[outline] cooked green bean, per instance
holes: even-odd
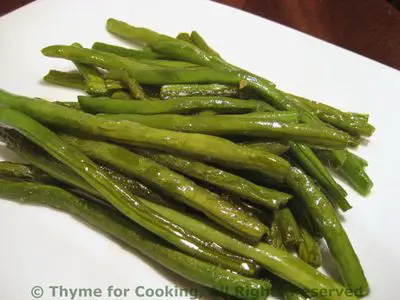
[[[257,149],[264,151],[266,151],[277,155],[281,155],[288,151],[290,147],[289,146],[288,144],[276,142],[272,142],[265,141],[267,142],[257,141],[244,141],[246,142],[241,142],[240,144],[250,148]]]
[[[263,102],[252,100],[244,100],[222,97],[192,97],[178,98],[167,100],[157,100],[149,102],[123,101],[109,101],[109,98],[101,97],[95,98],[84,96],[78,96],[79,102],[86,112],[95,113],[128,114],[157,114],[180,113],[185,113],[194,112],[202,110],[212,110],[221,113],[244,113],[256,111],[269,111],[263,107],[265,107]]]
[[[158,59],[162,58],[162,56],[153,52],[149,51],[138,50],[126,48],[119,46],[112,45],[100,42],[96,42],[92,45],[92,49],[95,50],[108,53],[114,54],[119,56],[137,59]]]
[[[164,165],[169,168],[185,175],[205,182],[245,199],[247,199],[255,203],[272,209],[276,209],[284,205],[293,197],[289,194],[281,192],[257,185],[247,180],[236,175],[190,158],[180,156],[171,154],[139,149],[135,149],[140,154],[150,158],[155,161]]]
[[[300,229],[292,213],[289,208],[282,208],[274,212],[274,218],[278,227],[278,228],[281,233],[283,242],[285,246],[295,246],[300,244],[302,238],[301,234]]]
[[[54,70],[50,70],[47,75],[45,75],[43,79],[47,82],[53,84],[76,89],[83,90],[86,88],[85,81],[82,75],[75,71],[71,72],[65,72]],[[116,90],[121,89],[126,87],[122,83],[115,80],[109,79],[105,79],[105,84],[108,90]]]
[[[348,202],[345,197],[347,194],[343,188],[335,182],[335,181],[311,148],[302,144],[290,142],[290,147],[291,151],[300,162],[305,169],[313,178],[317,178],[318,184],[319,182],[334,199],[342,211],[347,211],[353,207]],[[331,150],[332,156],[333,154]]]
[[[79,102],[75,102],[59,101],[55,101],[54,103],[70,108],[78,110],[81,110],[81,108],[79,104]]]
[[[137,117],[139,120],[143,119],[144,121],[148,120],[149,126],[155,124],[154,128],[160,128],[158,124],[164,121],[168,122],[171,119],[179,123],[179,119],[182,119],[182,124],[185,124],[185,120],[190,120],[192,119],[197,121],[199,120],[203,121],[203,117],[209,117],[214,116],[217,118],[204,118],[204,121],[211,120],[229,121],[233,121],[239,119],[246,119],[250,121],[267,121],[272,122],[272,121],[288,123],[298,123],[298,116],[296,113],[287,111],[265,112],[257,112],[238,114],[219,114],[212,110],[204,110],[195,115],[187,116],[183,116],[176,114],[147,115],[137,114],[99,114],[97,115],[111,120],[128,120],[135,121]]]
[[[89,94],[94,95],[102,95],[107,94],[108,90],[105,83],[101,73],[95,67],[88,65],[82,64],[78,62],[74,62],[75,65],[83,77],[84,79],[86,88],[85,89]],[[82,48],[81,44],[75,43],[71,46],[75,47]]]
[[[190,37],[190,34],[186,32],[182,32],[180,33],[176,36],[176,40],[177,39],[188,42],[188,43],[192,43],[192,41]]]
[[[195,45],[199,48],[205,52],[218,57],[220,58],[220,56],[216,51],[211,48],[201,36],[198,32],[194,31],[192,31],[190,37],[190,38],[194,45]]]
[[[305,98],[293,95],[292,95],[291,99],[299,102],[305,105],[319,118],[323,121],[346,131],[354,135],[367,136],[371,136],[375,129],[365,118],[349,113],[344,112],[328,105],[321,103],[309,100]]]
[[[141,125],[137,123],[126,121],[117,122],[90,115],[77,110],[67,108],[47,101],[14,95],[0,89],[0,105],[16,109],[29,115],[42,123],[77,133],[83,133],[114,140],[127,144],[179,153],[195,157],[204,161],[209,161],[241,169],[257,171],[280,182],[285,181],[290,165],[286,160],[265,151],[261,151],[240,146],[222,138],[197,134],[192,134],[156,129]]]
[[[197,83],[239,84],[240,80],[233,74],[226,73],[206,67],[189,68],[185,69],[168,68],[141,63],[140,60],[135,60],[131,58],[122,57],[114,54],[82,48],[77,48],[72,46],[54,45],[42,49],[42,53],[46,56],[66,59],[91,65],[110,70],[127,70],[131,76],[135,78],[140,84],[151,84],[162,85],[166,84]]]
[[[193,133],[199,133],[218,136],[235,135],[241,135],[263,137],[289,141],[295,141],[305,143],[319,147],[344,149],[347,145],[348,137],[346,134],[342,135],[339,131],[305,124],[285,123],[279,121],[279,118],[287,119],[287,114],[278,112],[279,113],[271,112],[271,119],[264,117],[268,114],[264,114],[262,118],[242,117],[232,117],[219,115],[215,116],[200,116],[162,115],[141,115],[125,114],[113,116],[101,115],[101,116],[111,120],[126,120],[133,121],[153,128],[164,129]],[[80,96],[80,104],[87,112],[104,111],[113,112],[117,113],[116,106],[112,106],[112,102],[105,100],[101,103],[95,99],[90,99],[90,104],[84,97]],[[111,109],[103,109],[106,104]],[[100,109],[93,110],[94,105]],[[146,108],[150,107],[152,105],[147,105]],[[277,116],[277,121],[274,117]]]
[[[131,100],[132,98],[131,94],[123,90],[118,90],[114,92],[111,96],[112,99],[118,99]]]
[[[116,212],[94,202],[85,200],[56,187],[29,182],[15,182],[0,179],[0,196],[21,203],[41,205],[54,208],[71,214],[96,227],[125,244],[137,250],[175,273],[201,285],[219,290],[242,299],[252,299],[261,300],[268,296],[268,292],[271,287],[269,281],[254,279],[242,276],[197,259],[173,249],[168,246],[160,239]],[[247,293],[252,294],[254,298],[248,298]],[[242,291],[247,292],[244,297]]]
[[[160,97],[163,99],[167,99],[180,97],[197,96],[216,96],[235,97],[239,96],[239,89],[233,86],[218,84],[177,84],[173,85],[162,85],[161,90]]]
[[[83,76],[80,73],[76,72],[63,72],[55,70],[50,70],[43,78],[44,81],[49,83],[58,85],[66,87],[80,90],[84,90],[86,86],[85,83]]]
[[[37,144],[55,158],[70,168],[85,181],[98,191],[108,202],[127,217],[173,244],[182,250],[190,254],[215,263],[220,265],[229,266],[236,270],[242,270],[247,273],[250,269],[250,266],[243,262],[222,253],[217,253],[214,248],[208,243],[199,239],[190,232],[185,230],[169,220],[164,218],[154,211],[145,205],[139,197],[134,196],[109,177],[95,164],[76,148],[72,147],[65,143],[54,133],[33,119],[17,111],[4,108],[0,108],[0,123],[16,129],[27,138]]]
[[[354,250],[344,229],[341,224],[337,214],[330,203],[314,183],[313,180],[306,175],[300,169],[292,167],[288,177],[288,183],[296,192],[301,198],[308,209],[317,227],[321,232],[327,243],[330,251],[337,265],[342,278],[346,285],[355,292],[359,292],[362,295],[367,295],[369,291],[368,284],[358,258]]]
[[[144,100],[146,97],[145,93],[143,89],[135,79],[126,71],[121,71],[121,76],[119,79],[127,85],[131,94],[131,95],[133,98],[134,99]]]
[[[309,265],[285,251],[273,247],[265,243],[260,243],[256,246],[244,243],[228,234],[222,229],[199,216],[195,216],[152,203],[148,203],[153,209],[157,211],[165,217],[175,220],[178,224],[184,228],[192,228],[196,235],[203,239],[212,236],[212,239],[226,249],[238,254],[252,259],[266,269],[278,276],[305,290],[317,291],[321,290],[335,290],[340,291],[344,289],[341,285],[319,272]],[[327,295],[322,299],[350,299],[356,300],[358,297],[346,295],[338,296],[333,293],[333,295]]]
[[[11,162],[6,161],[2,161],[0,164],[0,177],[8,179],[17,179],[29,181],[38,181],[44,183],[53,183],[56,181],[51,177],[41,171],[41,170],[30,165]]]
[[[263,226],[258,219],[249,217],[240,210],[235,208],[231,203],[225,201],[216,194],[212,193],[196,184],[189,179],[150,159],[134,153],[122,147],[116,145],[95,141],[79,139],[75,137],[67,136],[62,136],[63,140],[71,145],[76,147],[89,157],[98,162],[109,166],[128,176],[137,178],[150,186],[167,194],[177,200],[202,212],[215,222],[236,233],[244,237],[253,241],[258,241],[264,233]]]
[[[326,151],[319,151],[318,154],[323,161],[330,167],[340,176],[344,178],[356,191],[365,196],[369,194],[373,186],[373,182],[368,175],[364,170],[367,165],[366,161],[360,157],[346,150],[347,155],[345,161],[339,164],[330,153]]]
[[[304,227],[300,227],[301,235],[301,240],[297,248],[298,257],[312,266],[316,268],[319,268],[322,264],[322,260],[320,247],[318,243],[314,238]]]

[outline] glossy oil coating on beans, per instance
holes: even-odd
[[[142,114],[147,115],[160,114],[187,113],[202,110],[212,110],[221,113],[246,113],[256,111],[268,111],[268,107],[264,108],[265,106],[263,102],[252,100],[242,100],[225,97],[185,97],[166,100],[158,100],[143,103],[134,101],[130,102],[116,100],[111,102],[109,98],[94,98],[83,96],[79,96],[78,98],[81,105],[85,111],[92,113],[128,114]]]
[[[190,232],[188,232],[171,221],[162,217],[143,203],[139,197],[134,196],[109,177],[95,164],[81,152],[77,148],[72,147],[65,143],[54,133],[31,118],[17,111],[2,108],[0,111],[0,122],[16,129],[27,138],[37,144],[55,158],[73,170],[93,187],[113,206],[127,217],[188,253],[206,260],[216,262],[225,260],[225,263],[234,263],[231,258],[222,256],[216,257],[215,251],[210,251],[210,244],[199,239]]]
[[[83,112],[53,104],[47,101],[39,100],[11,94],[0,89],[0,104],[24,112],[42,123],[65,130],[71,130],[78,133],[83,133],[107,138],[131,145],[176,152],[195,157],[201,160],[209,161],[235,168],[253,170],[279,181],[285,181],[290,165],[286,160],[270,153],[237,145],[225,139],[199,134],[191,134],[151,128],[137,123],[126,121],[113,121],[83,113]]]
[[[272,209],[276,209],[285,205],[292,196],[292,195],[257,185],[241,177],[210,165],[203,163],[187,157],[184,157],[171,154],[153,151],[137,149],[138,153],[150,158],[170,168],[187,176],[203,181],[232,193],[244,199],[247,199],[255,203]]]
[[[135,249],[175,273],[189,280],[204,286],[217,289],[241,299],[247,299],[240,291],[258,291],[251,293],[255,300],[261,300],[266,298],[271,287],[269,282],[264,280],[258,280],[242,276],[197,259],[166,246],[161,239],[115,212],[102,205],[79,198],[59,188],[30,182],[16,182],[0,179],[0,197],[27,204],[41,205],[54,208],[69,213],[94,226],[125,244]]]
[[[304,119],[302,121],[307,122],[315,116],[305,108],[294,104],[285,93],[279,90],[269,81],[244,70],[234,66],[217,57],[207,53],[196,47],[188,43],[175,40],[167,36],[159,34],[151,30],[135,27],[115,19],[109,19],[107,22],[107,30],[121,37],[129,40],[146,44],[152,47],[154,51],[172,59],[176,59],[190,62],[209,67],[215,70],[222,71],[233,76],[240,82],[245,81],[249,88],[254,90],[275,107],[280,110],[294,110],[299,112]],[[351,206],[346,202],[344,190],[337,184],[321,162],[311,149],[305,149],[304,146],[301,152],[298,146],[293,152],[297,157],[309,173],[315,177],[327,191],[334,195],[340,195],[341,200],[339,203],[345,210]],[[216,83],[222,83],[218,81],[213,81]]]
[[[241,211],[235,208],[232,204],[198,185],[189,179],[148,158],[139,155],[119,146],[107,143],[89,140],[84,140],[69,136],[61,137],[68,143],[77,148],[94,160],[114,168],[125,174],[139,179],[151,186],[176,199],[202,212],[214,221],[228,229],[248,239],[258,241],[264,233],[262,223],[255,218],[248,217]]]
[[[272,138],[289,141],[295,141],[305,143],[319,147],[344,149],[348,142],[348,136],[336,130],[303,124],[286,123],[274,120],[274,111],[270,118],[248,117],[239,117],[231,118],[228,116],[192,116],[170,115],[133,115],[125,114],[121,116],[105,116],[111,120],[126,119],[155,128],[186,132],[220,136],[233,135],[241,135]],[[80,101],[81,106],[85,107],[86,105],[84,101]],[[277,116],[276,119],[283,118],[285,120],[286,116]],[[108,101],[111,106],[112,102]]]
[[[311,178],[304,174],[300,169],[292,167],[288,179],[289,184],[301,198],[308,209],[317,227],[321,232],[327,243],[330,251],[338,267],[342,278],[346,285],[355,292],[357,292],[361,295],[367,295],[369,292],[369,287],[359,260],[340,221],[336,212],[330,203],[315,184]]]

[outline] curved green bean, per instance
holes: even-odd
[[[161,191],[177,200],[202,212],[215,222],[236,233],[244,237],[253,241],[259,241],[264,234],[263,225],[258,219],[248,216],[229,202],[224,200],[217,195],[199,186],[189,179],[148,158],[139,155],[119,146],[102,142],[81,139],[70,136],[62,136],[62,139],[69,144],[76,147],[89,157],[96,161],[114,168],[128,176],[132,176]]]
[[[219,290],[242,299],[248,299],[261,300],[266,298],[271,287],[269,281],[254,279],[242,276],[184,254],[165,245],[163,241],[146,230],[135,224],[118,213],[99,204],[75,196],[59,188],[30,182],[15,182],[0,179],[0,196],[17,202],[47,206],[69,213],[96,227],[125,244],[135,249],[175,273],[195,283]],[[247,293],[253,295],[253,298],[248,298]]]
[[[155,161],[164,165],[169,168],[185,175],[208,183],[242,198],[263,206],[273,209],[276,209],[285,205],[292,196],[292,195],[274,190],[261,186],[255,184],[239,176],[195,160],[187,157],[183,157],[171,154],[139,149],[135,149],[138,153],[150,158]]]
[[[358,258],[340,221],[335,210],[330,203],[314,183],[313,180],[306,175],[300,169],[292,167],[288,177],[288,183],[296,192],[301,198],[308,209],[317,227],[325,239],[332,255],[337,265],[342,278],[347,286],[355,292],[359,293],[360,296],[368,294],[369,290],[368,284]]]
[[[85,82],[85,87],[86,92],[92,95],[103,95],[107,94],[108,90],[106,86],[105,82],[100,72],[97,68],[92,66],[79,63],[74,61],[74,63],[77,68],[83,77]],[[75,43],[71,45],[74,47],[82,48],[82,47],[79,43]]]
[[[108,176],[86,156],[76,148],[65,143],[54,133],[42,125],[31,118],[15,110],[0,108],[0,123],[14,128],[30,140],[37,144],[55,158],[70,168],[80,176],[95,189],[114,207],[130,219],[175,245],[182,250],[190,254],[221,265],[231,265],[237,269],[249,270],[249,266],[244,263],[242,263],[236,267],[237,260],[222,254],[211,251],[209,244],[199,239],[190,232],[185,230],[169,220],[164,218],[142,203],[144,202],[140,198],[131,194]]]
[[[154,203],[148,203],[152,208],[157,211],[165,217],[175,220],[179,225],[185,228],[192,228],[199,237],[204,238],[212,236],[212,239],[226,249],[238,254],[252,259],[264,268],[278,276],[307,291],[331,290],[341,291],[346,289],[328,277],[316,270],[311,266],[287,252],[276,248],[265,243],[260,243],[256,246],[244,243],[228,234],[222,229],[204,219],[202,217],[180,212],[176,210],[161,206]],[[333,295],[327,295],[322,299],[343,299],[357,299],[357,297],[345,295],[339,296],[333,293]]]

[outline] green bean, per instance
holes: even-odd
[[[218,136],[235,135],[242,135],[280,139],[284,141],[295,141],[326,148],[337,148],[341,149],[346,147],[348,139],[347,135],[341,135],[340,132],[326,128],[322,128],[305,124],[285,123],[275,119],[275,115],[286,120],[287,116],[285,113],[276,113],[272,112],[271,119],[265,118],[269,115],[265,113],[263,118],[242,117],[232,116],[234,117],[220,115],[214,116],[197,116],[165,115],[140,115],[126,114],[113,116],[105,115],[100,115],[110,120],[127,120],[139,123],[154,128],[194,133],[199,133]],[[107,100],[95,102],[96,99],[90,99],[90,103],[84,97],[79,96],[80,104],[87,112],[105,111],[117,113],[116,106],[111,106],[113,103]],[[107,109],[103,109],[106,104],[107,102]],[[93,109],[94,105],[98,110]]]
[[[254,279],[242,276],[184,254],[165,245],[162,240],[122,216],[118,213],[103,206],[75,196],[59,188],[30,182],[17,182],[0,180],[0,196],[21,203],[41,205],[54,208],[69,213],[94,226],[125,244],[133,248],[177,274],[189,280],[204,286],[216,289],[240,298],[240,299],[265,299],[271,286],[268,281]],[[241,291],[251,292],[256,290],[254,298],[243,297]]]
[[[79,96],[78,98],[81,105],[85,111],[93,113],[129,114],[155,114],[178,113],[185,113],[202,110],[212,110],[221,113],[243,113],[255,111],[264,111],[264,107],[263,102],[257,101],[243,100],[221,97],[190,97],[171,99],[167,101],[163,100],[156,100],[151,102],[119,101],[114,101],[110,102],[109,99],[104,97],[94,98],[83,96]]]
[[[365,118],[349,113],[344,112],[325,104],[309,100],[305,98],[293,95],[290,96],[294,101],[298,101],[306,106],[319,118],[323,121],[334,126],[344,130],[354,135],[365,136],[370,136],[374,133],[375,128],[365,120]]]
[[[297,123],[298,119],[296,113],[286,111],[266,112],[258,112],[238,114],[231,114],[223,115],[211,110],[206,110],[194,115],[188,116],[184,116],[176,114],[145,115],[139,114],[96,114],[99,116],[112,120],[120,121],[121,120],[128,120],[145,124],[155,128],[161,128],[165,125],[162,125],[163,122],[170,122],[184,125],[189,123],[190,119],[197,122],[215,121],[225,122],[228,121],[233,121],[239,119],[245,119],[249,121],[259,121],[293,123]],[[175,130],[179,130],[179,126],[178,128]]]
[[[199,33],[195,31],[192,31],[190,37],[190,38],[194,45],[195,45],[199,48],[205,52],[218,57],[220,58],[220,55],[207,44],[205,40],[201,37]]]
[[[79,102],[74,102],[60,101],[56,101],[53,103],[64,106],[65,107],[77,110],[81,110],[81,108]]]
[[[133,122],[125,121],[116,122],[57,105],[50,102],[11,94],[0,89],[0,105],[16,109],[27,114],[41,122],[65,130],[92,135],[118,141],[125,144],[179,153],[197,158],[203,161],[210,161],[233,168],[257,171],[266,176],[281,182],[285,180],[290,164],[285,160],[277,156],[264,151],[243,147],[221,138],[197,134],[190,134],[150,128]]]
[[[92,45],[92,49],[95,50],[108,53],[114,54],[119,56],[137,59],[158,59],[162,58],[162,56],[153,52],[149,51],[138,50],[121,47],[100,42],[96,42]]]
[[[162,59],[155,60],[143,59],[139,62],[152,66],[173,69],[195,69],[199,67],[198,65],[192,63],[180,61],[170,60],[160,60]]]
[[[112,91],[117,90],[117,91],[123,89],[127,89],[127,86],[123,83],[120,81],[115,80],[106,78],[105,80],[106,85],[108,90],[112,92]],[[106,75],[104,76],[106,77]]]
[[[222,199],[217,195],[197,185],[189,179],[175,172],[152,160],[139,155],[119,146],[102,142],[79,139],[75,137],[67,136],[63,136],[63,140],[76,147],[92,159],[96,161],[109,166],[115,168],[125,175],[134,177],[157,189],[162,191],[177,200],[202,212],[215,222],[220,224],[230,230],[253,241],[258,241],[264,233],[262,224],[258,219],[248,217],[241,211],[237,209],[230,203]]]
[[[278,225],[277,219],[275,218],[274,217],[271,223],[271,233],[269,238],[267,238],[267,242],[275,248],[280,249],[286,251],[286,248],[283,241],[283,237]]]
[[[132,97],[135,99],[143,100],[147,97],[146,96],[143,89],[135,79],[126,71],[122,71],[120,80],[125,83],[128,87]]]
[[[174,85],[162,85],[161,90],[160,97],[163,99],[167,99],[180,97],[197,96],[216,96],[235,97],[239,97],[239,89],[233,86],[218,84],[178,84]]]
[[[210,110],[206,110],[202,111],[200,111],[200,112],[196,114],[199,116],[209,116],[218,115],[218,112],[217,112]]]
[[[147,157],[171,169],[190,177],[203,181],[242,198],[263,206],[273,209],[276,209],[285,205],[292,196],[286,193],[281,192],[257,185],[245,179],[231,173],[189,158],[171,154],[146,150],[136,149],[138,153]]]
[[[257,141],[247,141],[239,143],[240,144],[247,147],[260,150],[269,152],[277,155],[281,155],[287,152],[290,148],[288,144],[276,142],[270,142],[266,141],[266,142],[255,140]]]
[[[308,173],[315,178],[318,178],[318,183],[320,183],[332,197],[334,197],[336,203],[338,204],[342,211],[347,211],[353,207],[349,204],[344,195],[348,195],[341,186],[337,185],[332,177],[310,147],[304,145],[290,142],[291,151],[301,163]],[[334,187],[336,188],[329,188]]]
[[[214,248],[210,249],[210,245],[206,242],[201,240],[169,220],[165,219],[144,204],[140,198],[131,194],[121,186],[120,186],[109,177],[96,165],[75,147],[72,147],[65,143],[54,133],[31,118],[17,111],[9,109],[3,108],[0,111],[0,122],[7,126],[15,128],[23,135],[38,145],[46,151],[52,156],[64,164],[83,178],[82,182],[86,181],[94,188],[113,206],[127,217],[173,244],[182,250],[190,254],[220,265],[230,266],[236,270],[242,270],[247,273],[250,267],[241,261],[224,254],[225,253],[216,253]]]
[[[50,70],[43,78],[44,81],[49,83],[58,85],[66,87],[80,90],[84,90],[86,86],[85,87],[85,82],[83,77],[80,73],[76,72],[63,72],[55,70]]]
[[[368,284],[358,258],[350,242],[346,233],[341,224],[336,212],[329,202],[314,183],[313,180],[306,175],[300,169],[292,167],[288,177],[288,183],[301,198],[308,209],[317,227],[321,232],[327,243],[331,253],[337,265],[342,278],[346,285],[354,291],[360,292],[363,295],[367,295],[369,291]]]
[[[303,289],[312,291],[327,290],[334,290],[341,291],[345,289],[342,286],[326,276],[319,272],[309,265],[285,251],[273,247],[265,243],[261,243],[256,246],[244,243],[228,234],[221,228],[210,222],[202,217],[180,212],[170,208],[161,206],[154,203],[147,203],[166,218],[173,219],[178,224],[184,228],[192,228],[196,235],[203,239],[211,236],[214,241],[226,249],[243,256],[252,259],[266,269],[278,276]],[[326,299],[357,299],[357,297],[345,295],[340,296],[333,294],[321,298]]]
[[[79,63],[80,62],[74,62],[75,65],[83,77],[84,79],[87,93],[94,95],[103,95],[107,93],[108,91],[105,83],[101,73],[95,67]],[[71,45],[74,47],[82,48],[82,47],[79,43],[75,43]]]
[[[196,46],[188,42],[172,38],[168,36],[157,33],[148,29],[135,27],[123,22],[111,18],[107,20],[107,30],[112,33],[127,40],[136,42],[137,43],[147,44],[154,52],[161,53],[171,59],[186,61],[200,65],[207,65],[207,66],[217,70],[224,71],[235,72],[234,76],[239,79],[245,79],[240,74],[242,70],[226,62],[219,57],[205,52]],[[213,82],[217,84],[222,82]]]
[[[140,197],[145,196],[141,200],[145,205],[156,209],[157,212],[164,216],[169,215],[165,213],[172,209],[177,210],[184,215],[186,214],[184,208],[174,203],[170,203],[165,200],[156,194],[151,194],[151,191],[146,187],[134,180],[103,166],[100,166],[101,170],[103,171],[122,187],[126,188],[134,194]],[[95,200],[105,200],[95,189],[85,182],[83,182],[79,185],[75,184],[79,181],[80,177],[71,171],[65,173],[61,168],[62,175],[64,176],[59,176],[57,172],[60,168],[54,161],[52,158],[44,157],[49,161],[49,165],[54,169],[55,174],[54,178],[58,175],[57,179],[75,189],[73,191],[85,196],[89,195],[98,199]],[[13,171],[9,170],[11,167],[6,167],[5,171],[0,173],[0,178],[7,178],[15,180],[29,180],[33,181],[45,178],[47,183],[55,183],[54,179],[48,175],[41,173],[41,169],[35,169],[35,177],[31,176],[28,178],[29,173],[18,171],[22,168],[17,164],[17,170]],[[255,265],[252,261],[241,257],[236,258],[247,264],[248,271],[246,271],[239,267],[236,271],[248,276],[252,276],[259,272],[259,266]],[[31,144],[24,141],[28,147],[26,151],[36,150],[37,146]],[[195,230],[183,224],[183,229],[194,232]],[[230,253],[229,256],[234,257],[236,256]],[[24,168],[28,168],[32,169],[31,165]],[[83,190],[76,190],[76,188],[80,188]],[[232,267],[232,265],[228,265],[227,267]],[[154,206],[152,203],[158,204]],[[169,207],[166,211],[165,207]]]
[[[131,100],[132,98],[131,94],[123,90],[118,90],[114,92],[111,96],[112,99],[116,99]]]
[[[300,227],[301,235],[301,240],[297,248],[298,257],[312,266],[316,268],[320,267],[322,264],[322,260],[320,247],[318,243],[314,238],[304,227]]]
[[[35,168],[40,170],[52,177],[58,181],[73,187],[78,188],[86,192],[91,193],[92,190],[80,176],[76,175],[71,169],[63,164],[59,161],[48,154],[43,149],[24,138],[17,131],[1,128],[0,129],[0,138],[7,146],[11,150],[23,159],[29,163]],[[102,197],[101,194],[97,192],[94,196]]]
[[[131,76],[135,78],[140,84],[156,84],[156,85],[189,83],[210,83],[233,84],[239,84],[238,78],[232,74],[221,72],[205,67],[186,69],[165,68],[141,63],[133,59],[123,57],[108,53],[82,48],[83,49],[70,46],[54,45],[42,49],[42,53],[46,56],[66,59],[92,65],[110,70],[116,69],[127,70]]]
[[[49,83],[67,87],[81,90],[85,90],[86,84],[85,86],[85,81],[82,75],[76,72],[65,72],[54,70],[50,70],[47,75],[44,76],[43,80]],[[115,80],[105,79],[105,83],[108,90],[116,90],[121,89],[126,87],[122,83]]]
[[[289,208],[282,208],[274,212],[274,219],[276,220],[278,228],[282,235],[282,239],[285,246],[294,246],[299,245],[302,239],[300,229],[292,213]]]
[[[46,174],[41,171],[41,170],[30,165],[11,162],[6,161],[2,161],[0,164],[0,178],[15,179],[30,181],[38,181],[44,183],[48,183],[50,184],[55,182],[55,180]]]
[[[176,39],[184,41],[189,43],[193,43],[191,39],[190,34],[186,32],[183,32],[179,33],[176,37]]]
[[[102,196],[85,183],[81,184],[80,178],[55,160],[39,148],[31,143],[19,137],[11,132],[3,131],[0,134],[0,140],[7,142],[7,147],[13,150],[20,156],[38,167],[32,165],[8,162],[0,162],[0,178],[31,181],[36,181],[48,184],[63,183],[68,185],[73,188],[80,188],[85,192],[97,197],[102,198]],[[101,170],[133,194],[156,203],[181,209],[183,209],[174,203],[168,202],[157,193],[138,181],[118,173],[107,167],[100,165]]]
[[[325,151],[319,151],[318,154],[320,158],[340,176],[344,178],[356,191],[365,196],[369,194],[373,186],[373,182],[365,171],[364,169],[367,165],[366,161],[360,157],[348,151],[347,152],[347,156],[344,162],[340,163],[335,160],[329,152]]]

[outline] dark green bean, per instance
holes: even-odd
[[[190,158],[180,156],[171,154],[139,149],[135,149],[138,153],[150,158],[166,166],[171,169],[190,177],[203,181],[240,197],[255,203],[272,209],[276,209],[285,205],[292,196],[288,194],[257,185],[245,179],[233,174]]]
[[[92,113],[130,114],[162,114],[185,113],[194,112],[202,110],[212,110],[221,113],[244,113],[256,111],[268,111],[263,102],[252,100],[242,100],[224,97],[186,97],[171,99],[167,101],[163,100],[156,100],[149,102],[123,101],[109,101],[109,98],[103,97],[94,98],[85,96],[79,96],[78,98],[81,105],[85,111]]]
[[[250,267],[243,262],[221,253],[217,253],[208,243],[199,239],[190,232],[188,232],[171,221],[164,218],[154,211],[145,205],[139,197],[133,195],[109,177],[96,165],[75,147],[72,147],[65,143],[54,133],[31,118],[17,111],[4,108],[0,108],[0,123],[10,127],[16,128],[19,132],[32,141],[37,144],[51,155],[82,177],[82,186],[85,181],[94,188],[113,206],[122,213],[129,218],[173,244],[182,250],[193,255],[220,265],[230,266],[237,270],[249,271]]]
[[[242,299],[251,299],[260,300],[265,299],[271,286],[268,281],[254,279],[242,276],[184,254],[167,246],[163,241],[148,231],[142,228],[116,212],[96,203],[75,196],[59,188],[30,182],[14,182],[0,179],[0,197],[27,204],[38,204],[54,208],[71,214],[96,227],[125,244],[137,250],[175,273],[201,285],[219,290]],[[254,298],[248,298],[246,294],[251,294]],[[244,291],[246,296],[242,295]]]
[[[75,65],[83,77],[84,78],[86,89],[85,87],[86,92],[92,95],[102,95],[107,94],[108,90],[105,83],[101,73],[95,67],[88,65],[82,64],[78,62],[74,62]],[[71,46],[75,47],[82,48],[81,44],[75,43]]]
[[[258,219],[249,217],[240,210],[235,208],[231,203],[222,199],[216,194],[212,193],[196,184],[189,179],[175,172],[152,160],[134,153],[122,147],[115,145],[96,141],[79,139],[75,137],[67,136],[62,136],[63,140],[69,144],[76,147],[89,157],[98,162],[109,166],[116,169],[123,174],[137,178],[150,186],[167,194],[177,200],[202,212],[215,222],[236,233],[252,241],[258,241],[264,233],[263,226]]]
[[[288,183],[296,192],[301,198],[308,209],[317,227],[321,232],[327,243],[331,253],[337,265],[342,278],[347,286],[355,292],[359,293],[359,296],[367,295],[369,291],[369,287],[359,260],[339,219],[336,212],[333,208],[330,203],[314,183],[313,180],[306,175],[300,169],[292,167],[288,177]]]
[[[239,89],[233,86],[218,84],[178,84],[174,85],[163,85],[161,88],[160,98],[164,99],[168,99],[180,97],[197,96],[216,96],[235,97],[239,96]]]
[[[142,115],[138,114],[106,115],[99,115],[111,120],[127,120],[132,121],[155,128],[194,133],[199,133],[218,136],[235,135],[242,135],[271,138],[286,141],[295,141],[317,146],[318,147],[342,149],[346,147],[348,140],[348,135],[343,135],[338,131],[305,124],[300,124],[281,122],[279,119],[285,120],[293,114],[286,115],[286,112],[272,112],[268,114],[258,114],[253,118],[251,114],[249,117],[227,116],[218,115],[214,116],[187,116],[164,114],[166,115]],[[85,97],[80,96],[80,106],[90,112],[100,111],[117,112],[116,106],[112,106],[112,102],[105,100],[99,104],[92,98],[89,104]],[[108,107],[104,109],[106,102]],[[146,109],[151,106],[149,104]],[[95,107],[99,109],[92,109]]]

